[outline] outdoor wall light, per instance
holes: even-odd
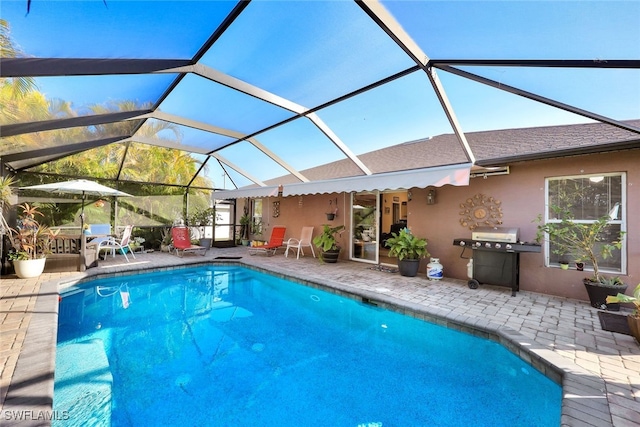
[[[434,189],[429,189],[427,193],[427,204],[430,205],[435,204],[436,202],[436,190]]]

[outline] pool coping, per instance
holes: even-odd
[[[487,320],[403,300],[387,294],[370,291],[327,279],[321,280],[304,278],[303,272],[281,269],[276,266],[256,266],[240,260],[209,260],[180,265],[107,272],[91,271],[42,283],[35,305],[34,311],[3,407],[3,414],[21,412],[23,420],[12,417],[3,424],[7,426],[49,426],[52,417],[60,419],[65,415],[53,412],[53,397],[59,294],[75,285],[94,279],[172,270],[207,265],[237,265],[289,279],[313,287],[325,290],[410,316],[498,342],[561,386],[562,390],[561,425],[570,425],[578,419],[584,419],[585,413],[597,418],[597,425],[612,425],[609,405],[606,393],[605,380],[560,355],[509,327],[495,324]]]

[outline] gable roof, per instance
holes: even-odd
[[[472,132],[466,134],[470,145],[476,156],[476,165],[485,167],[494,166],[506,166],[515,162],[625,149],[640,148],[640,135],[602,123],[552,126]],[[436,167],[445,165],[462,164],[466,162],[466,158],[454,134],[445,134],[429,138],[411,141],[362,154],[358,157],[376,174]],[[307,170],[302,171],[305,176],[311,177],[315,180],[327,180],[359,175],[351,163],[345,159]],[[264,182],[269,185],[288,184],[299,182],[294,176],[287,175]],[[640,127],[640,119],[624,122],[632,126]]]

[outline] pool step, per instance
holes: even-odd
[[[51,425],[70,426],[111,426],[112,388],[113,380],[103,342],[100,338],[57,347],[55,375],[54,410],[56,414],[64,414],[58,422],[54,421]]]

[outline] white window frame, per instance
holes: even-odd
[[[250,232],[251,234],[260,236],[264,233],[263,224],[264,202],[263,198],[256,198],[252,199],[251,206],[251,216],[252,220],[250,228]]]
[[[561,222],[557,218],[549,218],[550,205],[549,192],[550,182],[559,180],[572,179],[586,179],[612,176],[621,177],[621,205],[618,212],[618,219],[609,221],[612,224],[619,224],[621,231],[626,233],[627,227],[626,205],[627,199],[626,184],[627,172],[612,172],[608,173],[587,174],[579,175],[549,177],[545,178],[545,208],[544,219],[545,223],[550,222]],[[623,275],[627,275],[627,240],[625,236],[620,252],[620,269],[600,268],[602,272],[606,273]],[[545,234],[545,240],[544,244],[545,250],[545,267],[560,267],[559,263],[551,262],[550,257],[549,236]],[[596,220],[588,220],[580,219],[575,222],[590,223]],[[593,271],[590,266],[586,266],[584,271]]]

